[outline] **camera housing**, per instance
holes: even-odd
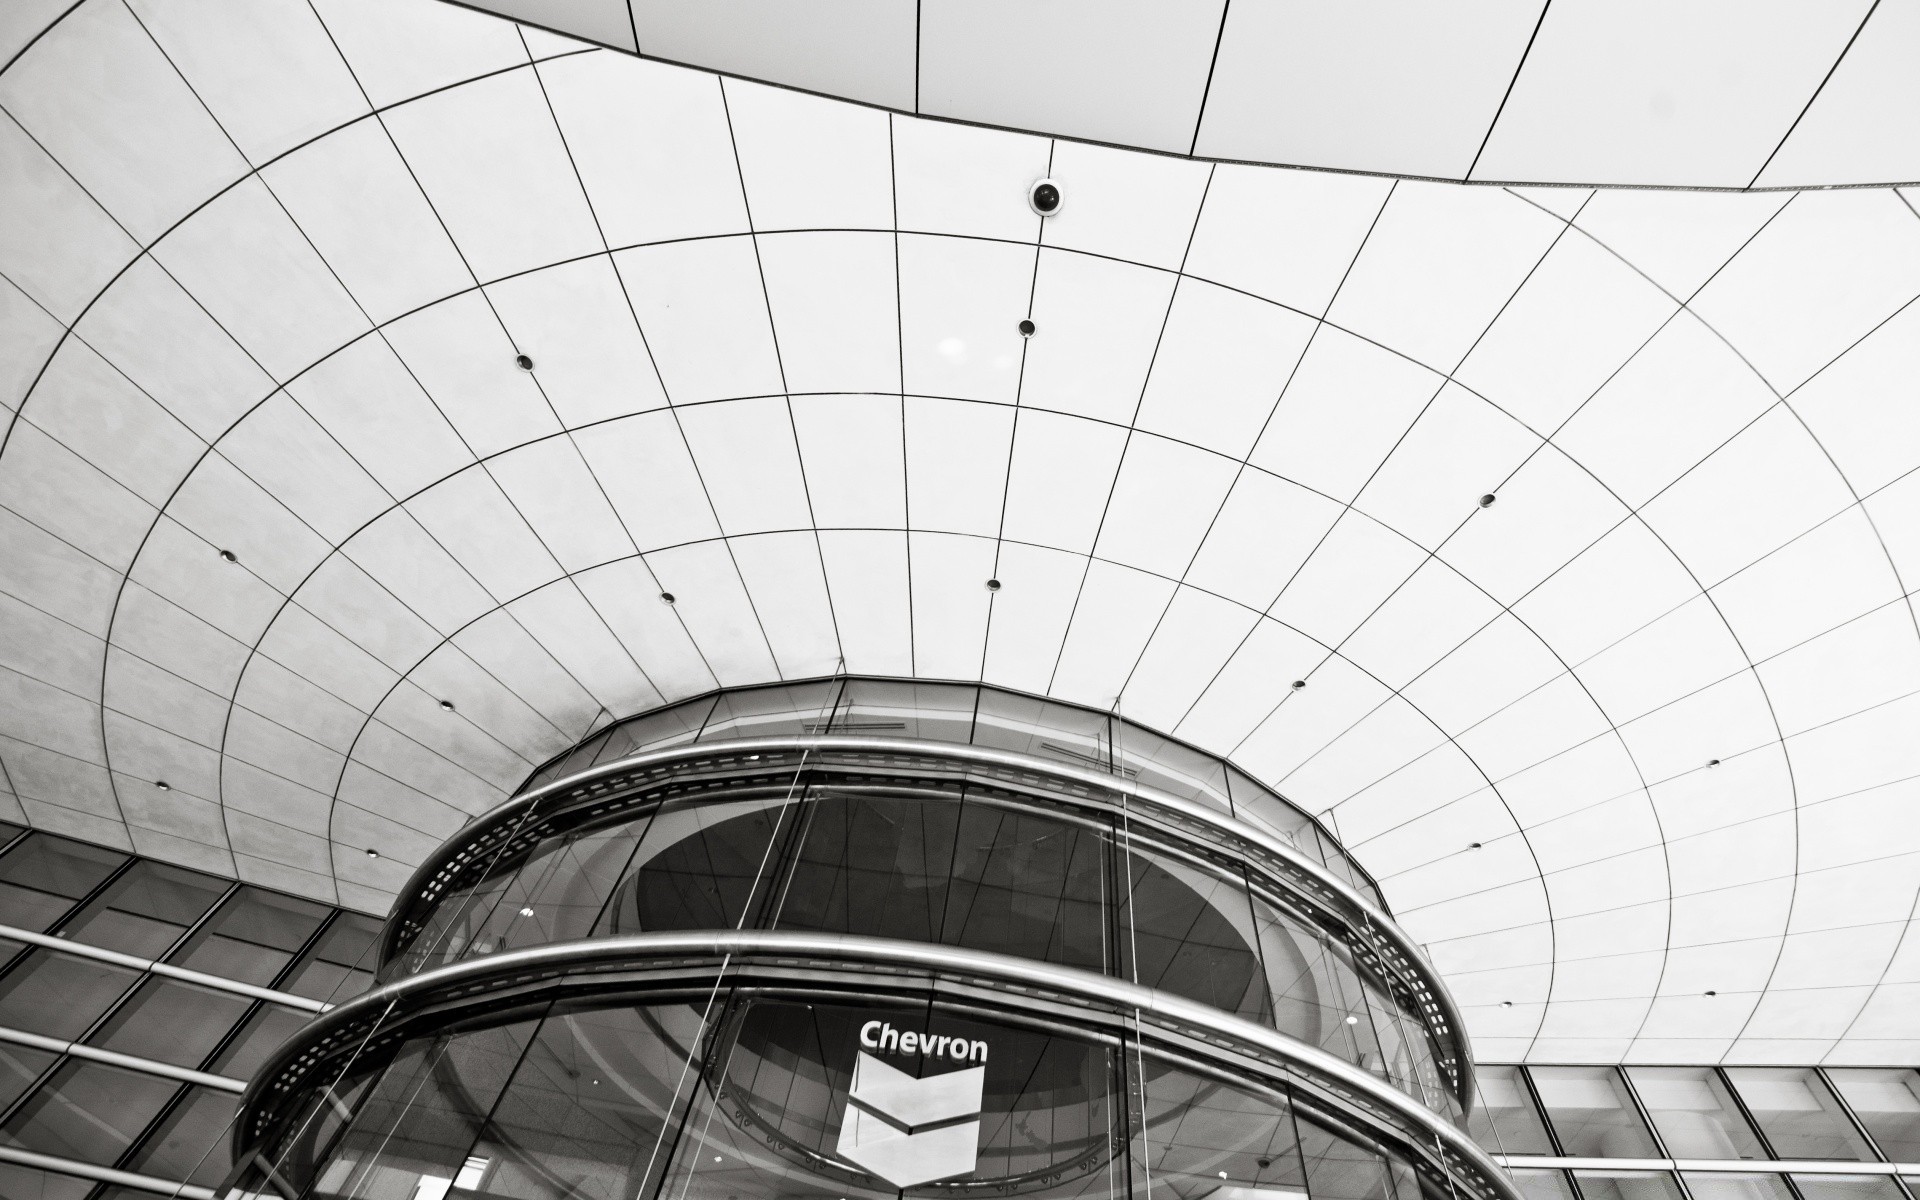
[[[1030,208],[1038,215],[1045,217],[1057,215],[1063,206],[1064,199],[1062,191],[1057,182],[1049,178],[1042,178],[1031,184],[1028,190],[1027,197]]]

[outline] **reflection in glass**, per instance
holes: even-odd
[[[1136,849],[1127,854],[1129,878],[1119,900],[1121,974],[1147,986],[1166,989],[1257,1021],[1271,1020],[1262,968],[1255,949],[1259,942],[1245,881],[1172,855]]]
[[[1527,1200],[1574,1200],[1572,1189],[1565,1174],[1556,1170],[1516,1170],[1511,1172],[1514,1182]]]
[[[1638,1068],[1628,1068],[1628,1074],[1670,1156],[1683,1159],[1764,1158],[1766,1154],[1719,1075],[1712,1068]]]
[[[1805,1200],[1904,1200],[1899,1186],[1891,1176],[1794,1174],[1791,1178]]]
[[[79,1036],[141,977],[132,969],[58,951],[38,949],[20,961],[0,981],[0,1026],[71,1040]]]
[[[1303,1116],[1297,1124],[1308,1183],[1308,1194],[1315,1200],[1419,1200],[1420,1189],[1406,1165],[1380,1148],[1359,1141]]]
[[[61,934],[76,940],[146,958],[159,958],[228,891],[230,883],[201,873],[145,860],[135,862],[81,911],[62,924]]]
[[[36,832],[0,856],[0,923],[43,933],[78,901],[102,883],[128,859],[128,855]]]
[[[1476,1068],[1477,1101],[1469,1119],[1469,1132],[1479,1144],[1493,1152],[1504,1154],[1549,1155],[1555,1153],[1517,1066],[1481,1066]]]
[[[174,979],[150,977],[87,1040],[91,1044],[122,1053],[188,1067],[198,1067],[247,1012],[252,1002],[243,996]]]
[[[1134,1063],[1139,1077],[1133,1106],[1135,1133],[1132,1147],[1137,1195],[1167,1187],[1181,1197],[1216,1196],[1224,1200],[1303,1200],[1308,1190],[1307,1170],[1290,1105],[1279,1095],[1231,1086],[1188,1070],[1148,1059]],[[1325,1179],[1330,1170],[1324,1154],[1328,1142],[1316,1136],[1313,1141],[1324,1153],[1311,1167]]]
[[[520,1200],[618,1200],[650,1194],[664,1167],[669,1114],[681,1112],[695,1085],[686,1068],[690,1049],[700,1044],[700,1009],[686,1004],[560,1014],[549,1017],[534,1037],[476,1143],[459,1160],[474,1188]]]
[[[1782,1175],[1774,1174],[1719,1172],[1687,1172],[1682,1177],[1694,1200],[1796,1200]]]
[[[1729,1068],[1726,1073],[1758,1124],[1776,1156],[1782,1159],[1873,1161],[1874,1155],[1815,1071],[1803,1068]]]
[[[0,1143],[41,1153],[93,1163],[115,1162],[182,1086],[175,1081],[96,1062],[69,1059],[0,1128]]]
[[[48,1051],[11,1044],[0,1044],[0,1110],[4,1110],[29,1089],[32,1085],[54,1062],[58,1056]]]
[[[422,1180],[453,1180],[481,1131],[480,1126],[518,1063],[537,1023],[529,1021],[501,1027],[449,1034],[407,1046],[384,1071],[341,1135],[314,1187],[319,1195],[408,1198],[415,1195]]]
[[[366,989],[372,982],[377,939],[381,930],[381,921],[357,913],[341,912],[279,986],[279,990],[314,999],[332,1002],[348,999]]]
[[[1574,1177],[1584,1200],[1682,1200],[1682,1193],[1673,1175],[1663,1172],[1625,1171],[1574,1171]]]
[[[239,1032],[221,1052],[209,1069],[236,1078],[247,1079],[279,1045],[311,1019],[311,1014],[277,1004],[263,1003],[253,1014]]]
[[[241,887],[169,959],[176,965],[260,986],[269,986],[318,928],[330,911],[315,903],[250,887]]]
[[[239,1096],[206,1088],[192,1088],[166,1115],[129,1164],[132,1170],[164,1179],[179,1180],[210,1187],[219,1183],[231,1168],[230,1126],[238,1108]]]
[[[21,1200],[86,1200],[96,1186],[93,1181],[8,1163],[0,1163],[0,1195]]]
[[[1887,1159],[1894,1162],[1920,1162],[1920,1073],[1910,1069],[1867,1069],[1833,1068],[1826,1074]]]
[[[1534,1085],[1564,1152],[1575,1157],[1657,1158],[1655,1146],[1616,1071],[1603,1067],[1529,1067]]]

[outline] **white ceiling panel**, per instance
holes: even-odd
[[[1595,52],[1605,77],[1549,76],[1585,20],[1604,49],[1625,26],[1588,8],[1549,11],[1500,129],[1492,118],[1541,9],[1484,5],[1431,24],[1369,7],[1314,14],[1292,5],[1180,14],[1061,24],[1085,51],[1043,83],[1093,80],[1070,98],[1087,119],[1184,121],[1171,158],[884,113],[596,50],[427,0],[136,5],[215,116],[150,68],[165,59],[113,5],[87,4],[1,73],[0,398],[20,411],[0,448],[2,816],[379,908],[425,848],[590,727],[718,686],[851,672],[972,679],[1121,708],[1179,733],[1327,815],[1456,982],[1482,1055],[1857,1061],[1920,1040],[1903,988],[1920,984],[1910,922],[1920,647],[1905,594],[1920,573],[1920,462],[1910,383],[1920,364],[1920,221],[1892,189],[1774,195],[1459,186],[1189,162],[1200,99],[1181,72],[1133,72],[1115,105],[1113,63],[1221,49],[1199,153],[1217,130],[1304,146],[1301,128],[1377,163],[1416,152],[1507,170],[1539,112],[1595,113],[1646,137],[1559,137],[1540,154],[1603,147],[1612,171],[1652,171],[1740,95],[1748,122],[1697,160],[1745,154],[1826,34],[1781,37],[1859,9],[1742,22],[1696,59],[1741,54],[1744,77],[1675,85],[1668,119],[1648,109],[1683,42]],[[855,4],[811,13],[819,84],[863,70],[910,109],[915,53],[941,70],[1008,44],[991,11],[951,9],[848,36]],[[1883,4],[1801,126],[1898,91],[1881,37],[1906,17]],[[780,14],[718,26],[707,9],[641,12],[702,55],[755,39],[761,64],[786,63]],[[1899,134],[1893,111],[1818,146],[1827,173]],[[618,42],[610,8],[570,7],[542,16]],[[115,283],[138,249],[74,179],[146,237],[193,213]],[[956,116],[1006,68],[943,83]],[[1025,191],[1051,174],[1066,206],[1043,222]],[[233,187],[241,155],[285,157]],[[90,90],[115,53],[145,62]],[[1813,162],[1796,132],[1779,168]]]

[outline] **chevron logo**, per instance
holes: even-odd
[[[976,1166],[985,1068],[981,1066],[919,1079],[909,1075],[862,1051],[858,1052],[836,1153],[900,1189],[968,1173]]]

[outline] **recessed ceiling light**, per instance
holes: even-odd
[[[442,710],[450,712],[455,711],[455,704],[451,700],[443,699],[438,702],[439,706]]]
[[[1492,506],[1495,502],[1497,498],[1495,494],[1489,493],[1481,496],[1479,500],[1479,504],[1483,509]]]
[[[659,595],[660,602],[670,605],[676,604],[676,598],[672,593],[663,591]]]
[[[1307,686],[1307,681],[1303,679],[1297,679],[1291,682],[1291,688],[1296,690],[1303,689]]]
[[[1349,1025],[1357,1025],[1358,1021],[1357,1016],[1350,1015],[1345,1018],[1345,1022]]]
[[[524,354],[520,354],[515,356],[515,363],[518,368],[524,371],[530,371],[534,368],[534,363],[530,356]]]
[[[1022,319],[1017,326],[1019,333],[1024,337],[1031,337],[1035,334],[1037,327],[1031,319]]]
[[[1708,760],[1706,764],[1707,768],[1713,768],[1721,765],[1721,760],[1717,758]]]
[[[229,563],[237,563],[237,555],[229,549],[221,549],[218,553],[221,558]]]
[[[1703,994],[1708,997],[1713,997],[1718,995],[1717,990],[1707,990]]]
[[[1483,848],[1483,843],[1477,841],[1469,844],[1468,850],[1478,850]]]
[[[1501,1001],[1501,1007],[1505,1008],[1509,1008],[1513,1007],[1513,1003],[1511,1000]]]
[[[370,858],[379,858],[380,854],[377,849],[369,847],[365,851],[366,856]]]
[[[522,907],[519,911],[519,915],[523,917],[532,917],[534,914],[534,908],[530,907]]]
[[[154,787],[164,792],[172,790],[169,782],[163,780],[155,781]]]
[[[1002,584],[1000,580],[996,578],[989,578],[986,582],[986,589],[994,593],[1002,589]]]

